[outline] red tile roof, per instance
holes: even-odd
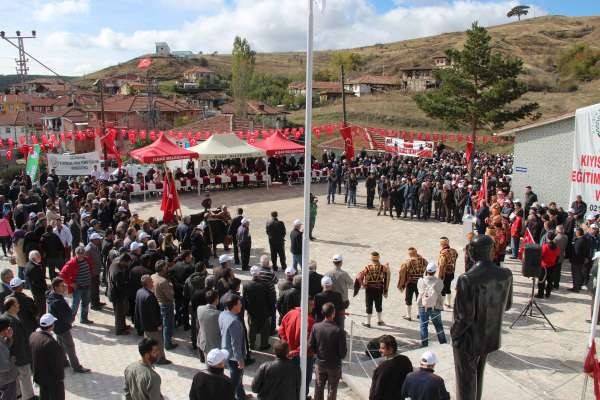
[[[317,91],[341,92],[341,83],[339,82],[313,81],[313,89]],[[301,82],[293,82],[288,85],[288,89],[305,90],[306,86],[305,82],[303,81]]]
[[[354,79],[352,79],[347,82],[347,84],[361,84],[384,85],[388,85],[392,86],[401,84],[397,78],[389,76],[383,76],[365,75]]]
[[[0,113],[0,126],[24,126],[28,123],[35,125],[41,125],[41,120],[42,114],[35,112],[29,112],[20,111],[16,112],[12,112]]]
[[[149,107],[149,98],[146,96],[135,95],[137,96],[114,96],[104,100],[104,107],[106,112],[130,112],[147,111]],[[164,98],[156,97],[154,99],[156,108],[162,112],[180,112],[190,110],[195,110],[195,108],[189,104],[178,101],[172,101]],[[88,108],[91,111],[100,111],[100,105],[96,105]]]
[[[286,114],[287,112],[278,108],[270,106],[264,103],[257,101],[247,101],[246,113],[249,115],[273,115]],[[224,114],[235,114],[235,108],[234,104],[229,103],[221,106],[221,112]]]
[[[207,131],[219,133],[228,133],[232,131],[231,127],[232,123],[232,115],[221,114],[214,116],[195,121],[180,127],[174,128],[174,129],[182,131],[203,132]]]

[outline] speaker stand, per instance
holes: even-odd
[[[541,309],[538,305],[536,301],[534,296],[536,283],[536,278],[532,278],[532,286],[530,298],[528,302],[523,309],[519,315],[510,326],[511,330],[517,322],[522,318],[526,317],[535,318],[540,318],[540,316],[533,315],[533,306],[537,309],[541,316],[551,327],[555,332],[557,331],[553,324],[550,321],[546,315]]]

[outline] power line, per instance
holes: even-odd
[[[24,83],[29,70],[28,63],[29,59],[26,57],[30,55],[25,51],[24,39],[32,39],[36,38],[36,30],[31,30],[31,36],[23,36],[20,31],[16,31],[16,36],[11,36],[13,37],[6,36],[4,31],[0,31],[0,37],[18,49],[18,57],[19,58],[15,59],[16,65],[16,71],[19,78],[22,86],[24,87]],[[11,40],[16,40],[18,44],[16,44]]]

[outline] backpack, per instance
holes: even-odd
[[[428,285],[426,282],[425,287],[426,285],[422,298],[422,303],[424,308],[435,308],[436,305],[438,300],[438,294],[435,290],[434,285]]]

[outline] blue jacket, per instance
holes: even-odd
[[[219,314],[219,325],[221,332],[221,348],[227,350],[230,355],[230,360],[239,362],[245,360],[246,355],[245,338],[244,329],[240,320],[237,315],[227,310]]]
[[[449,400],[450,396],[445,387],[444,380],[440,377],[434,374],[432,369],[421,368],[420,369],[410,373],[407,375],[402,389],[402,394],[399,398],[409,398],[412,400]]]

